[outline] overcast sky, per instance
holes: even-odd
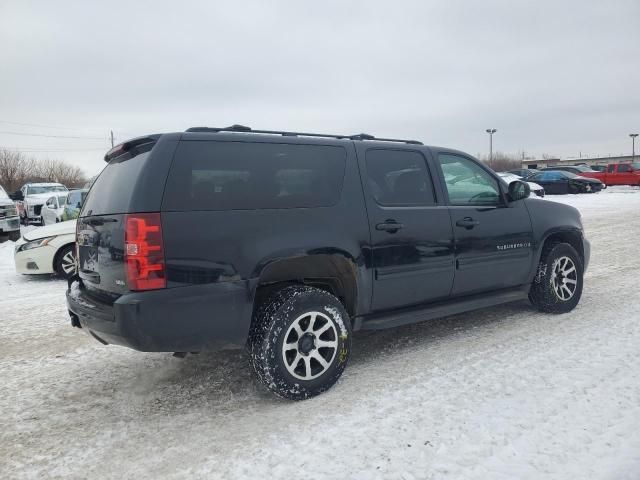
[[[566,156],[631,153],[630,132],[640,132],[640,1],[406,1],[281,1],[119,2],[0,0],[0,147],[24,150],[36,156],[68,159],[93,175],[103,167],[102,155],[109,146],[108,133],[113,128],[117,142],[141,134],[183,130],[191,126],[226,126],[237,122],[255,128],[367,134],[418,139],[428,144],[456,147],[475,155],[488,153],[487,128],[496,128],[494,150],[540,156],[545,153]]]

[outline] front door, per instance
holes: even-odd
[[[452,225],[454,231],[456,268],[452,297],[511,287],[526,284],[531,269],[533,250],[532,227],[528,211],[523,201],[506,203],[502,194],[497,177],[470,158],[461,155],[441,152],[438,157],[449,199]]]
[[[437,202],[433,180],[425,156],[419,150],[368,148],[364,145],[358,145],[358,155],[363,181],[371,232],[371,261],[374,275],[373,284],[372,310],[379,311],[400,306],[421,304],[449,297],[452,288],[454,271],[453,236],[448,209],[444,202]]]

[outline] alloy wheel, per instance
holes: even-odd
[[[322,375],[332,364],[338,349],[338,333],[333,321],[326,315],[320,312],[312,311],[303,314],[296,318],[289,327],[283,338],[282,355],[285,366],[289,374],[300,380],[312,380]]]
[[[572,298],[576,291],[578,279],[576,266],[572,259],[567,256],[562,256],[554,261],[552,269],[552,283],[555,294],[561,301],[567,301]]]
[[[73,250],[70,250],[62,257],[60,265],[65,275],[70,275],[75,271],[76,267],[76,262],[74,252]]]

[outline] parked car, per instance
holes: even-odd
[[[616,163],[607,165],[606,171],[597,173],[594,177],[599,179],[608,186],[623,185],[636,186],[640,186],[640,163]]]
[[[26,274],[56,274],[64,278],[70,278],[75,272],[76,267],[75,238],[76,220],[62,222],[51,225],[33,229],[24,234],[16,243],[14,258],[17,273]]]
[[[531,176],[539,172],[539,170],[537,169],[526,169],[522,168],[524,169],[518,169],[510,170],[506,173],[511,173],[517,175],[522,178],[526,180],[527,179]]]
[[[566,171],[554,170],[547,170],[537,173],[528,179],[544,187],[546,194],[563,194],[594,193],[598,192],[604,188],[604,184],[596,179],[579,176]]]
[[[9,240],[15,241],[20,238],[20,222],[16,206],[7,194],[5,190],[0,185],[0,235],[4,236],[8,236]]]
[[[546,167],[541,170],[544,171],[563,171],[571,173],[578,176],[590,178],[600,178],[598,177],[601,173],[587,166],[581,165],[570,166],[564,165],[559,165],[561,166]]]
[[[579,301],[590,253],[578,210],[564,204],[529,199],[529,185],[519,180],[507,184],[475,158],[456,150],[425,146],[416,141],[377,139],[369,135],[343,136],[264,131],[235,126],[221,129],[195,127],[184,132],[136,138],[115,147],[106,154],[107,165],[92,186],[77,221],[78,274],[68,281],[67,303],[72,323],[104,344],[122,345],[142,351],[175,352],[180,356],[209,349],[247,345],[254,372],[270,391],[290,399],[304,399],[327,390],[337,381],[350,359],[352,332],[399,326],[527,298],[542,312],[561,313],[571,311]]]
[[[78,217],[81,207],[84,201],[89,190],[87,189],[78,189],[76,190],[71,190],[68,195],[64,207],[62,215],[62,220],[65,221],[74,219]]]
[[[42,224],[42,218],[41,213],[43,206],[51,194],[61,192],[67,193],[68,189],[64,185],[57,183],[28,183],[12,195],[12,199],[15,200],[18,207],[18,212],[22,221],[25,225],[31,223],[38,223]]]
[[[530,191],[534,193],[537,197],[545,197],[545,192],[544,188],[540,185],[536,183],[527,181],[526,183],[529,185]],[[498,172],[498,174],[507,184],[507,185],[514,181],[523,180],[520,176],[513,174],[509,172]]]
[[[62,218],[67,198],[67,193],[62,195],[54,195],[48,198],[44,206],[41,211],[42,221],[42,225],[49,225],[63,221]]]

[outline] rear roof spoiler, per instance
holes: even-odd
[[[105,162],[108,162],[113,159],[129,151],[138,146],[151,143],[155,143],[160,138],[161,134],[150,135],[141,137],[137,137],[133,139],[127,141],[115,146],[106,153],[104,157]]]

